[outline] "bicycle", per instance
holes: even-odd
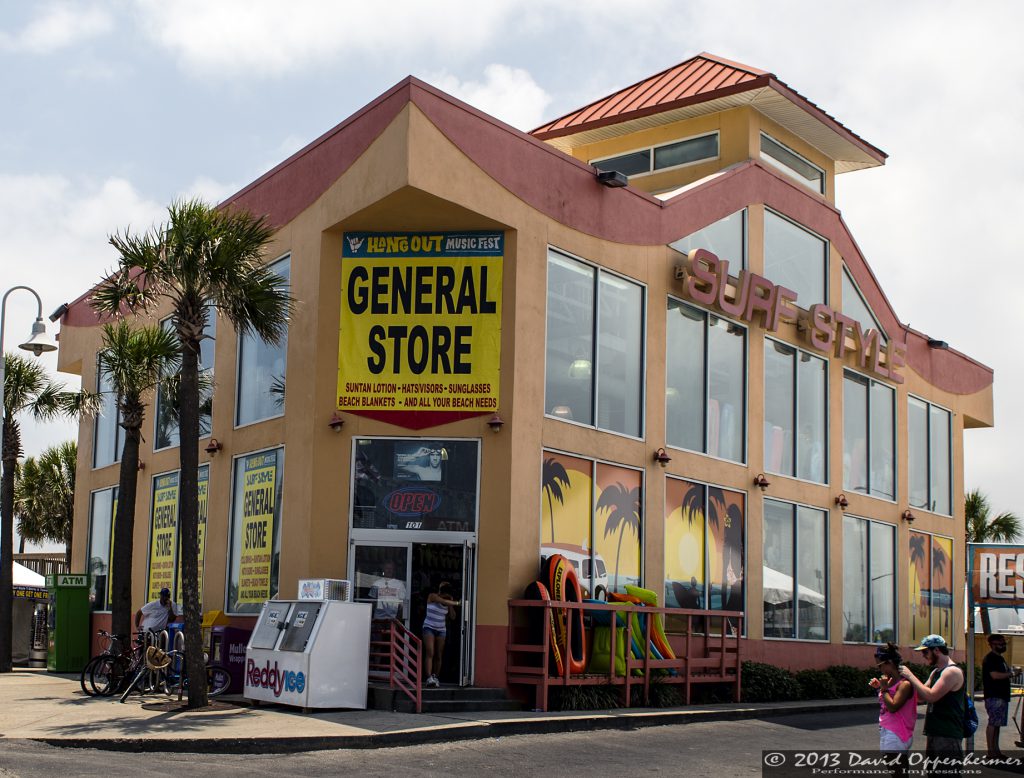
[[[121,704],[126,702],[131,693],[137,689],[144,693],[148,691],[161,689],[168,695],[177,694],[179,701],[187,691],[188,687],[187,665],[184,651],[176,650],[165,652],[151,645],[146,649],[142,663],[123,690],[120,699]],[[207,659],[207,695],[211,698],[221,695],[230,687],[231,677],[227,670],[219,665],[209,664]],[[148,676],[151,676],[149,685],[143,683]]]
[[[96,696],[109,696],[121,691],[124,681],[137,673],[140,667],[144,667],[145,651],[157,639],[153,633],[138,632],[134,638],[132,649],[128,652],[123,651],[117,655],[100,656],[98,662],[94,664],[90,673],[90,684]]]
[[[93,696],[98,693],[93,678],[96,670],[101,664],[109,670],[114,658],[120,656],[124,653],[123,644],[126,639],[126,635],[116,635],[103,630],[98,630],[97,634],[106,640],[106,644],[101,653],[90,658],[82,670],[80,676],[80,685],[82,692],[88,696]]]

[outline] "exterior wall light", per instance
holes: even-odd
[[[146,466],[144,461],[140,459],[137,464],[137,470],[140,471],[144,471]]]
[[[505,422],[504,422],[496,412],[487,423],[490,428],[494,433],[498,433],[501,429]]]
[[[671,458],[667,453],[664,447],[659,447],[654,454],[654,461],[658,463],[663,468],[667,467],[668,463],[671,462]]]
[[[915,517],[909,508],[902,512],[901,517],[902,520],[908,523],[914,523]]]
[[[770,482],[763,473],[759,473],[754,477],[753,481],[754,485],[761,489],[762,491],[766,490],[770,483]]]
[[[849,504],[849,502],[845,494],[841,493],[835,498],[835,503],[841,510],[845,511]]]
[[[335,432],[339,434],[345,423],[344,419],[339,416],[337,412],[333,412],[331,418],[328,423],[328,426]]]
[[[208,444],[205,448],[206,453],[212,457],[217,453],[222,450],[223,446],[216,438],[211,438]]]

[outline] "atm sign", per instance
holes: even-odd
[[[59,574],[57,575],[47,575],[45,582],[47,587],[88,587],[88,576],[84,574]]]

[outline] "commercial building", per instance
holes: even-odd
[[[504,685],[507,602],[536,577],[540,555],[557,549],[576,562],[585,587],[596,595],[639,582],[674,606],[745,610],[743,657],[793,667],[865,662],[872,642],[893,639],[905,645],[932,631],[963,648],[963,434],[993,424],[992,371],[939,340],[902,324],[834,204],[839,175],[884,164],[886,155],[771,74],[704,53],[526,134],[409,77],[225,202],[267,216],[278,229],[268,258],[299,302],[285,343],[273,347],[235,334],[226,320],[213,317],[201,361],[216,385],[204,412],[201,469],[203,604],[245,625],[271,596],[293,597],[298,578],[349,578],[359,599],[387,591],[393,611],[419,631],[426,584],[450,580],[464,602],[444,666],[448,682]],[[140,604],[163,585],[178,586],[177,433],[168,395],[155,398],[144,441],[136,513],[134,600]],[[80,425],[74,568],[92,572],[97,620],[105,617],[120,442],[114,413]],[[95,363],[101,336],[86,293],[61,320],[60,370],[80,373],[86,387],[104,388]]]

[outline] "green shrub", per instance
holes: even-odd
[[[795,678],[801,690],[801,699],[835,699],[840,697],[838,684],[829,671],[809,669],[805,669],[796,673]]]
[[[622,700],[620,690],[609,685],[599,685],[595,686],[580,686],[552,687],[549,692],[551,709],[559,711],[580,711],[613,709],[622,707]]]
[[[868,685],[868,681],[877,674],[873,671],[860,669],[849,665],[834,665],[827,668],[826,672],[832,679],[835,685],[837,698],[852,698],[870,696],[878,693]]]
[[[769,702],[801,699],[801,689],[795,677],[788,670],[767,664],[749,661],[745,661],[742,665],[742,701],[747,702]]]

